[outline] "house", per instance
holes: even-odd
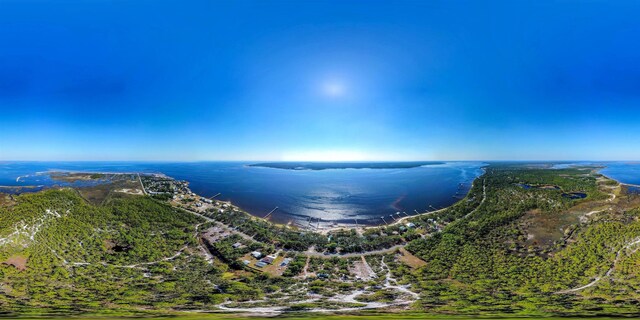
[[[243,264],[245,265],[249,265],[250,263],[250,261],[248,260],[243,260]]]
[[[238,242],[235,243],[231,246],[235,249],[242,247],[242,243]]]
[[[261,261],[257,261],[259,262],[256,262],[255,266],[261,268],[265,267],[267,264]]]
[[[258,251],[253,251],[252,253],[251,251],[251,256],[252,256],[257,259],[260,259],[258,258],[262,257],[262,253]]]
[[[414,223],[410,222],[406,224],[406,227],[409,228],[415,228],[416,226]]]
[[[203,202],[211,204],[212,202],[212,200],[202,197],[201,196],[200,201]]]
[[[273,262],[276,258],[277,257],[273,255],[269,255],[265,257],[260,260],[262,262],[269,264],[273,263]]]
[[[285,258],[280,265],[282,267],[286,266],[290,263],[292,259],[290,258]]]

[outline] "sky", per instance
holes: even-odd
[[[70,1],[0,0],[0,160],[133,160],[138,161],[279,160],[353,161],[438,160],[640,160],[640,1],[407,1],[346,0],[334,1],[213,1],[113,0]]]

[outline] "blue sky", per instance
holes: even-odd
[[[1,0],[0,11],[0,160],[497,160],[640,160],[640,2],[636,1],[166,1],[61,1]]]

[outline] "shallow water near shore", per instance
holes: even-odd
[[[599,171],[610,178],[626,184],[640,185],[640,162],[613,162],[611,163],[606,163],[606,167]]]
[[[473,180],[482,173],[482,162],[450,162],[410,168],[388,169],[353,169],[297,170],[251,167],[246,162],[189,162],[177,163],[155,162],[146,163],[140,162],[0,162],[0,186],[42,186],[65,185],[48,177],[47,171],[123,172],[162,173],[177,179],[189,181],[191,190],[198,194],[209,197],[219,193],[218,199],[229,200],[255,216],[263,216],[277,206],[278,210],[273,213],[271,219],[278,223],[292,223],[305,226],[311,220],[314,225],[328,226],[335,223],[373,225],[382,223],[382,216],[389,222],[394,220],[390,215],[401,212],[400,217],[451,205],[465,196]]]

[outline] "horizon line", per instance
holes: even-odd
[[[517,160],[511,159],[495,159],[487,160],[477,159],[473,160],[467,159],[460,159],[454,160],[450,159],[442,160],[337,160],[333,161],[319,160],[240,160],[223,160],[219,159],[199,160],[159,160],[155,159],[135,160],[59,160],[55,159],[51,160],[6,160],[0,159],[0,163],[5,162],[131,162],[184,163],[213,162],[244,162],[263,163],[267,162],[274,163],[297,163],[301,162],[322,163],[368,163],[421,162],[640,162],[640,159],[623,159],[593,160],[575,159],[565,160],[557,159],[553,160],[545,159],[521,159]]]

